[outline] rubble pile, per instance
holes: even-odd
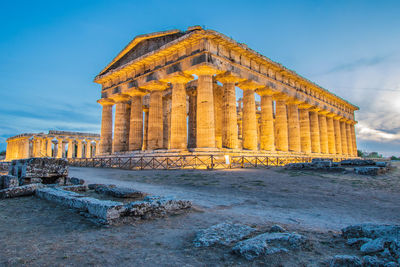
[[[376,162],[372,160],[352,159],[347,160],[343,160],[340,162],[335,162],[331,159],[323,159],[316,158],[311,160],[313,162],[295,163],[290,163],[284,166],[286,169],[293,170],[312,170],[334,172],[339,172],[354,171],[354,173],[364,175],[371,175],[373,176],[386,173],[391,168],[390,162]]]
[[[400,225],[389,225],[367,224],[361,224],[357,225],[352,225],[342,229],[342,236],[347,240],[346,244],[360,251],[364,256],[360,257],[353,255],[337,255],[331,259],[330,266],[398,266],[400,263]]]
[[[246,225],[227,223],[221,223],[202,230],[198,231],[193,241],[194,247],[207,247],[217,245],[221,245],[231,247],[231,252],[247,259],[248,260],[253,260],[258,257],[264,255],[270,255],[280,253],[287,253],[292,250],[300,250],[308,248],[310,243],[308,239],[302,235],[294,232],[292,233],[287,232],[284,228],[278,225],[274,225],[268,232],[257,234],[258,230]]]
[[[24,185],[34,183],[54,184],[59,183],[64,183],[65,179],[68,175],[68,163],[66,159],[44,158],[31,158],[25,159],[13,160],[9,168],[9,175],[16,176],[19,180],[20,185]]]

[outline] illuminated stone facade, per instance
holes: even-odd
[[[16,159],[21,159],[33,157],[44,157],[67,158],[91,158],[95,156],[98,145],[100,141],[100,135],[98,134],[61,131],[50,130],[48,134],[42,133],[26,133],[11,137],[7,139],[6,161],[10,161]]]
[[[302,155],[340,157],[357,157],[357,151],[354,127],[356,123],[354,116],[357,107],[294,72],[248,48],[245,44],[239,43],[214,30],[206,30],[196,26],[184,31],[174,30],[143,35],[135,37],[104,70],[95,78],[95,82],[102,85],[101,98],[97,101],[103,106],[99,156],[143,153],[216,153],[249,155],[253,154],[272,155]],[[238,100],[236,95],[237,89],[242,90],[243,97]],[[113,105],[115,112],[113,117]]]

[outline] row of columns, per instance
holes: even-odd
[[[67,158],[90,158],[95,156],[97,143],[95,141],[75,139],[65,139],[50,137],[49,138],[43,137],[28,137],[14,140],[12,139],[7,141],[6,160],[20,159],[34,157],[44,157]],[[68,143],[68,148],[66,147]]]
[[[260,87],[250,81],[238,81],[237,77],[227,76],[217,77],[223,86],[215,86],[214,77],[210,71],[197,72],[197,90],[186,93],[186,83],[193,78],[182,75],[172,81],[172,88],[170,117],[170,122],[166,122],[165,115],[166,110],[163,106],[163,90],[167,87],[158,81],[146,88],[150,91],[150,100],[148,109],[143,110],[143,95],[120,95],[112,99],[102,99],[98,101],[103,107],[101,132],[100,153],[109,153],[138,150],[151,150],[163,148],[184,150],[189,147],[210,151],[221,148],[238,149],[240,136],[242,139],[242,148],[246,150],[283,151],[353,156],[357,155],[354,127],[354,122],[326,111],[281,94],[276,94],[271,91],[257,88]],[[238,125],[235,88],[236,84],[243,90],[243,104],[242,119]],[[261,109],[260,128],[259,130],[256,112],[255,93],[259,94],[261,98]],[[115,103],[114,138],[112,131],[112,107]],[[189,106],[187,109],[187,94]],[[164,138],[167,133],[169,138]]]

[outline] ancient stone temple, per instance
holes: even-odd
[[[7,139],[6,161],[10,161],[16,159],[21,159],[33,157],[44,157],[67,158],[90,158],[95,157],[96,151],[101,138],[99,134],[50,130],[48,134],[42,133],[25,133],[14,136]]]
[[[197,26],[184,31],[173,30],[136,36],[93,81],[102,85],[101,97],[98,101],[102,106],[101,140],[98,155],[120,155],[140,153],[211,153],[245,155],[296,155],[342,157],[352,157],[357,155],[354,112],[359,108],[279,64],[222,34],[212,30],[205,30]]]

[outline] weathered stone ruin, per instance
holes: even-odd
[[[119,187],[113,185],[93,184],[87,185],[83,179],[72,177],[68,177],[68,170],[67,161],[63,159],[45,158],[30,158],[32,159],[14,160],[9,169],[9,175],[0,176],[0,198],[8,198],[32,195],[40,198],[69,208],[74,209],[97,223],[106,224],[110,224],[129,219],[133,220],[142,219],[147,219],[164,216],[171,213],[176,213],[191,208],[192,204],[190,201],[178,200],[157,196],[146,196],[149,194],[129,188]]]
[[[332,172],[353,172],[357,174],[366,175],[370,175],[374,176],[376,175],[383,174],[390,170],[391,166],[390,162],[376,162],[372,160],[353,159],[349,160],[343,160],[339,162],[335,162],[331,159],[317,159],[312,159],[312,162],[296,163],[290,163],[284,166],[286,169],[293,170],[312,170]]]
[[[58,183],[63,184],[65,179],[68,175],[68,164],[67,160],[63,159],[45,158],[28,158],[30,159],[13,160],[9,168],[9,174],[17,177],[19,181],[20,185],[35,183],[52,184]]]
[[[263,255],[270,255],[280,253],[287,253],[291,250],[296,250],[303,249],[309,246],[309,240],[304,236],[297,233],[289,233],[282,227],[278,225],[272,226],[268,232],[261,233],[256,229],[246,225],[227,223],[221,223],[202,230],[198,231],[193,241],[194,247],[209,247],[217,245],[221,245],[231,247],[231,252],[244,257],[248,260],[252,260]]]
[[[330,266],[334,267],[339,266],[399,266],[400,262],[400,225],[389,225],[367,224],[361,224],[357,225],[352,225],[342,229],[342,236],[347,240],[346,245],[360,251],[363,256],[361,257],[354,255],[337,255],[331,259]]]

